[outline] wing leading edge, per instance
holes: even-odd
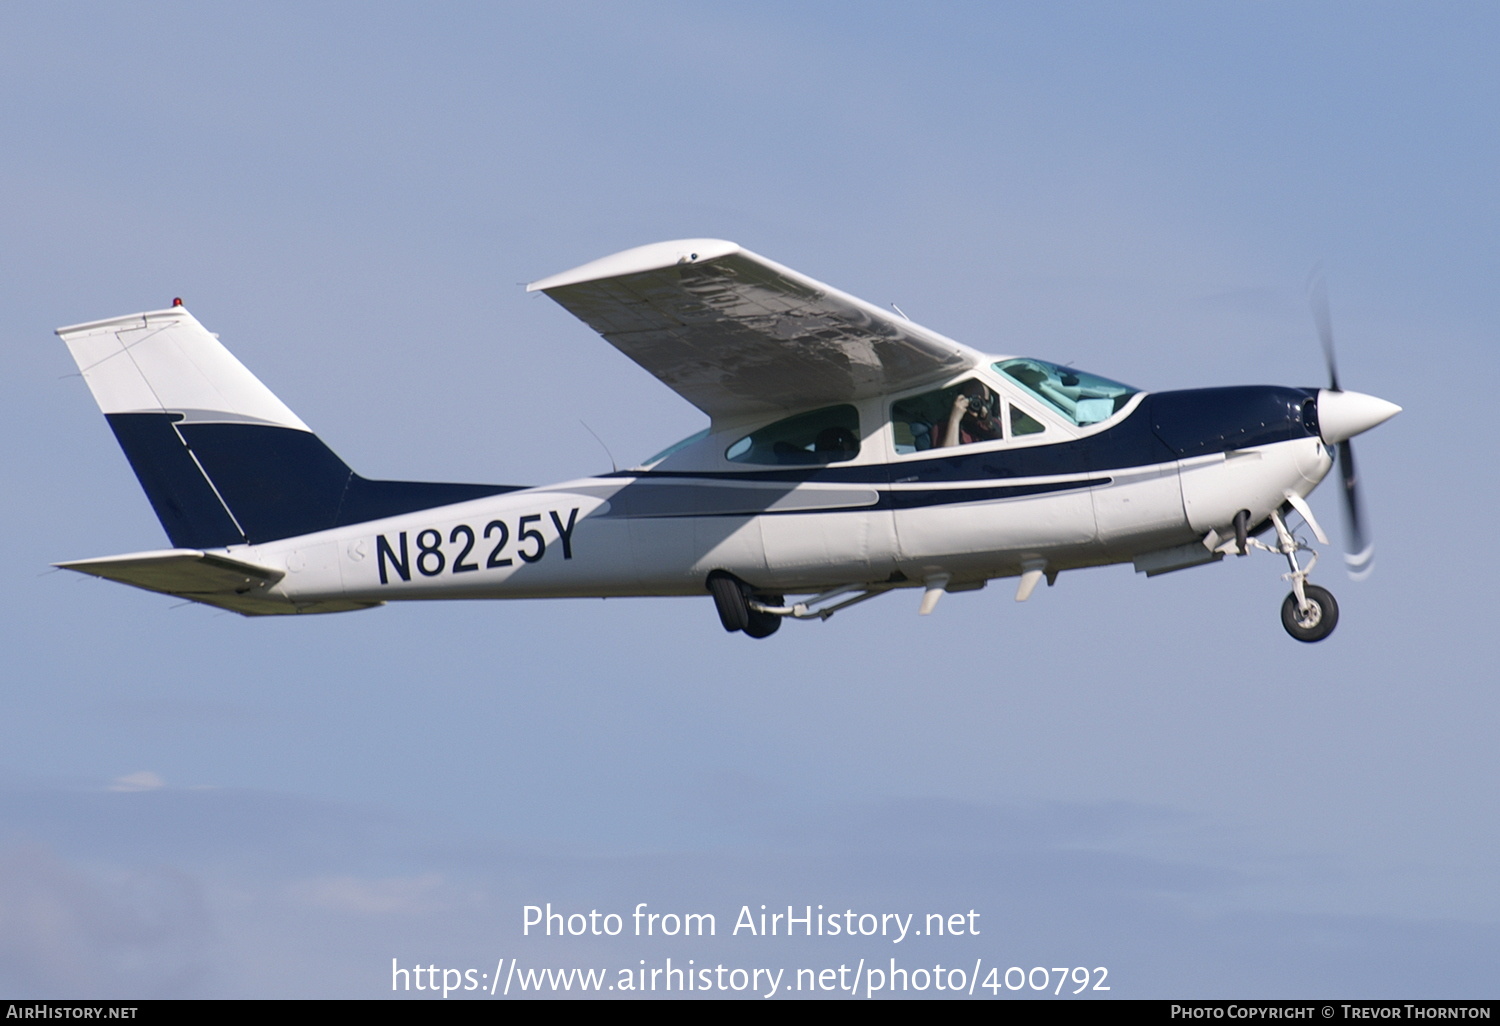
[[[543,291],[629,357],[716,421],[859,400],[959,373],[980,363],[983,354],[729,242],[709,238],[658,243],[622,252],[529,284],[528,291]]]

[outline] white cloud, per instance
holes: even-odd
[[[160,789],[165,786],[165,781],[159,774],[148,770],[144,770],[115,778],[108,789],[117,792],[136,792]]]
[[[391,877],[375,879],[348,875],[317,878],[292,884],[287,891],[294,899],[326,908],[372,914],[426,913],[440,910],[446,904],[438,894],[444,882],[443,877],[436,873],[426,873],[415,877]]]

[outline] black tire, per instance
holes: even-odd
[[[715,571],[708,576],[707,587],[713,597],[722,624],[727,633],[745,630],[749,627],[751,614],[747,603],[744,589],[740,582],[730,574],[720,571]]]
[[[750,637],[759,639],[768,637],[778,630],[784,618],[775,614],[761,612],[753,609],[749,611],[747,626],[743,630]],[[783,596],[760,595],[755,598],[764,605],[781,606],[785,600]]]
[[[1310,607],[1306,616],[1301,611],[1294,591],[1283,602],[1281,616],[1283,625],[1290,636],[1299,641],[1309,643],[1320,641],[1329,636],[1337,625],[1339,614],[1338,605],[1332,594],[1322,587],[1307,585],[1304,590]]]

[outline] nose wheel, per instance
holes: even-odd
[[[1309,643],[1320,641],[1332,633],[1338,622],[1339,610],[1333,595],[1324,588],[1313,585],[1303,585],[1304,601],[1300,602],[1295,591],[1287,595],[1282,605],[1281,617],[1284,628],[1294,639]]]

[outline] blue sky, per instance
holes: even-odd
[[[992,966],[1108,966],[1115,997],[1494,997],[1500,936],[1493,561],[1482,529],[1500,498],[1489,463],[1498,435],[1482,383],[1495,371],[1500,74],[1491,58],[1500,15],[1484,4],[754,4],[15,5],[0,11],[0,295],[10,316],[5,375],[5,715],[0,718],[0,991],[9,996],[386,996],[391,960],[489,971],[502,956],[532,966],[626,967],[670,958],[792,968],[888,957]],[[1328,275],[1343,383],[1406,407],[1357,446],[1380,563],[1368,582],[1346,582],[1331,552],[1316,576],[1339,596],[1344,620],[1324,645],[1296,645],[1278,627],[1282,566],[1264,554],[1148,581],[1119,566],[1068,575],[1021,606],[1003,584],[949,598],[927,619],[903,593],[757,643],[721,632],[708,599],[417,605],[290,621],[251,620],[57,572],[51,561],[164,547],[164,536],[53,328],[185,300],[194,313],[358,471],[372,477],[544,484],[609,466],[577,414],[628,464],[703,426],[700,414],[524,283],[631,245],[685,236],[722,236],[982,349],[1065,361],[1149,389],[1324,381],[1303,284],[1315,263]],[[980,911],[981,935],[908,941],[724,937],[742,904],[909,913]],[[524,905],[713,912],[722,925],[714,940],[522,937]],[[1312,504],[1333,526],[1337,496],[1322,489]]]

